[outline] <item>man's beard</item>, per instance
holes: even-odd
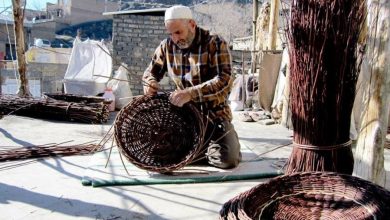
[[[176,45],[181,49],[185,49],[189,48],[193,41],[195,37],[195,36],[189,29],[188,35],[186,39],[182,39],[177,42]]]

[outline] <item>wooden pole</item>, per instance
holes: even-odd
[[[362,77],[365,77],[366,80],[361,80],[366,83],[361,87],[364,89],[363,100],[365,100],[365,107],[362,114],[363,119],[361,124],[356,148],[354,172],[355,175],[375,183],[384,187],[386,180],[384,166],[384,142],[385,144],[389,116],[390,92],[390,41],[389,37],[390,33],[390,0],[372,0],[369,9],[369,32],[367,47],[367,54],[363,63]]]
[[[18,70],[20,78],[20,83],[19,88],[17,94],[22,97],[30,97],[31,95],[29,91],[28,85],[28,81],[26,75],[27,66],[26,62],[25,53],[25,49],[24,28],[23,24],[24,18],[24,10],[21,6],[20,1],[22,0],[12,0],[13,9],[14,23],[14,28],[16,39],[16,49],[18,65]]]
[[[267,47],[268,50],[276,50],[277,33],[278,29],[279,11],[279,0],[271,0],[271,9],[270,16],[269,31],[269,35]]]
[[[251,64],[251,72],[254,73],[256,72],[255,66],[256,60],[256,29],[258,13],[258,0],[254,0],[253,3],[253,14],[252,21],[253,25],[252,26],[252,37],[251,54],[252,61]]]
[[[290,74],[289,63],[286,69],[286,76],[284,89],[283,94],[283,103],[282,114],[281,125],[289,129],[292,129],[291,114],[290,95],[290,84],[289,86],[290,80]]]
[[[244,55],[244,51],[242,51],[242,93],[241,91],[242,96],[242,100],[241,100],[243,104],[242,103],[243,107],[243,110],[245,110],[246,106],[246,91],[245,70],[245,64]]]
[[[253,7],[252,26],[252,36],[251,55],[251,72],[252,74],[256,73],[256,63],[257,59],[256,52],[256,47],[257,37],[256,33],[257,27],[258,9],[258,0],[253,0]],[[246,89],[246,83],[245,78],[243,78],[243,89]],[[245,101],[246,103],[246,98],[247,97],[243,98],[244,102],[244,106],[246,106]],[[244,72],[243,71],[243,76],[244,76]]]

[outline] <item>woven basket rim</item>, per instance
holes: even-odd
[[[280,176],[272,179],[267,182],[258,185],[247,191],[242,193],[225,203],[220,213],[220,219],[225,219],[222,217],[236,212],[238,219],[255,219],[260,218],[265,210],[276,202],[286,198],[301,195],[336,195],[365,209],[372,217],[377,218],[375,210],[377,211],[378,205],[382,205],[383,207],[382,201],[386,201],[390,204],[390,192],[384,188],[366,180],[353,176],[331,172],[304,172],[300,173],[296,173]],[[313,186],[311,190],[310,187],[304,188],[294,188],[290,191],[286,190],[282,192],[278,190],[278,187],[286,186],[291,186],[287,183],[292,183],[297,185],[304,184],[308,184],[317,180],[322,180],[327,178],[334,181],[332,182],[323,182],[322,190],[320,184]],[[256,204],[258,208],[255,210],[248,210],[248,205],[253,208],[253,200],[256,195],[263,195],[262,204]],[[349,193],[352,194],[361,195],[362,202],[356,198],[348,197]],[[369,198],[369,202],[365,204],[363,200]],[[337,190],[338,186],[341,186],[342,190]],[[344,194],[343,190],[349,192]],[[332,191],[328,189],[336,189],[336,190]],[[386,208],[390,211],[389,207]]]

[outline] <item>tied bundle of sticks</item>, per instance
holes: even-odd
[[[20,160],[27,159],[32,159],[48,157],[67,156],[78,155],[82,155],[89,154],[94,152],[100,148],[100,146],[95,144],[85,144],[65,146],[60,146],[57,144],[49,144],[45,145],[29,146],[19,148],[3,147],[4,148],[12,148],[8,150],[0,150],[0,162]]]
[[[47,97],[57,100],[61,100],[65,101],[70,102],[87,103],[85,104],[92,103],[107,102],[108,105],[110,101],[107,101],[105,98],[96,96],[81,96],[73,94],[54,93],[44,93],[44,96]]]
[[[291,0],[291,15],[288,33],[290,61],[291,82],[290,80],[292,120],[294,132],[293,138],[294,147],[286,168],[286,174],[307,171],[330,171],[348,174],[352,174],[354,163],[349,136],[351,115],[355,94],[357,76],[360,69],[361,52],[358,48],[359,44],[359,37],[366,15],[365,0]]]
[[[36,118],[44,118],[58,120],[62,120],[89,123],[102,123],[107,122],[109,115],[108,103],[104,102],[96,102],[84,103],[70,102],[48,98],[41,99],[29,98],[23,98],[16,96],[8,95],[0,96],[0,115],[10,115],[10,114],[26,116]]]

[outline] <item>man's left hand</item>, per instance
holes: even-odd
[[[171,93],[169,99],[172,104],[176,106],[181,107],[186,103],[190,101],[191,101],[191,95],[189,91],[184,89],[185,90],[177,90]]]

